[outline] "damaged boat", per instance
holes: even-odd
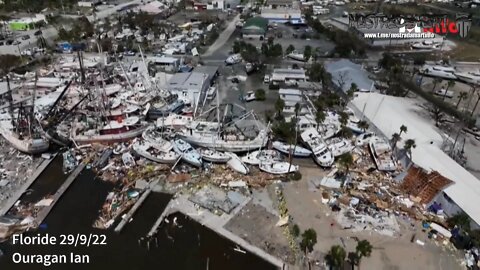
[[[289,144],[279,141],[274,141],[272,145],[273,145],[273,148],[282,153],[288,155],[292,154],[295,157],[309,157],[312,153],[313,152],[303,147],[297,145],[297,146]]]
[[[331,167],[334,162],[334,156],[328,148],[326,144],[316,130],[312,128],[305,130],[301,135],[301,137],[305,144],[309,146],[313,153],[314,160],[322,167]]]
[[[181,156],[184,161],[192,165],[197,167],[201,167],[202,165],[202,158],[200,154],[187,142],[181,139],[177,139],[173,141],[173,148],[175,152]]]

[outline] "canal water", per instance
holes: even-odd
[[[208,229],[180,214],[171,217],[169,224],[165,223],[159,228],[156,239],[151,239],[147,247],[147,240],[138,240],[146,235],[167,204],[170,199],[170,195],[152,192],[133,217],[133,221],[126,225],[122,232],[118,234],[113,232],[113,228],[107,231],[93,228],[92,224],[97,217],[107,195],[114,188],[113,184],[97,179],[92,171],[84,170],[65,193],[44,222],[46,228],[26,233],[28,235],[47,234],[56,236],[59,240],[61,234],[102,234],[106,236],[106,245],[101,245],[86,247],[56,246],[13,246],[10,242],[0,243],[0,249],[5,253],[0,259],[0,269],[12,270],[17,269],[33,270],[40,269],[103,269],[129,270],[162,269],[197,269],[201,270],[230,269],[277,269],[262,259],[250,253],[241,253],[234,250],[237,246],[229,240],[225,239]],[[64,264],[52,265],[47,268],[41,265],[29,264],[15,264],[12,260],[13,253],[30,254],[68,254],[72,252],[81,255],[89,255],[90,264]],[[41,182],[45,176],[49,179],[50,175],[42,174]],[[177,227],[173,225],[173,220],[176,216]]]

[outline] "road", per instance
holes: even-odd
[[[230,38],[231,36],[234,32],[236,28],[236,24],[240,19],[240,14],[239,14],[231,21],[230,21],[227,27],[219,36],[216,40],[208,49],[202,56],[207,57],[211,55],[224,45]]]

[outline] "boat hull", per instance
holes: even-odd
[[[235,153],[226,153],[227,155],[231,157],[231,158],[227,163],[228,166],[233,170],[237,172],[245,175],[249,173],[249,169],[241,160]]]
[[[288,145],[281,142],[273,142],[273,148],[282,153],[288,155],[293,151],[293,156],[296,157],[300,157],[304,158],[306,157],[310,157],[312,153],[310,150],[304,148],[297,145],[296,147],[293,145]]]
[[[150,126],[145,124],[145,126],[139,127],[133,130],[117,134],[92,135],[94,136],[80,135],[74,136],[73,139],[76,144],[87,144],[96,143],[107,144],[119,142],[125,142],[142,135],[145,130]]]
[[[236,153],[241,152],[246,152],[257,149],[265,147],[266,141],[258,139],[253,140],[249,141],[227,141],[220,139],[205,140],[205,138],[200,138],[183,135],[179,135],[179,137],[191,144],[202,147],[222,152],[232,152]]]
[[[49,147],[49,141],[43,138],[39,139],[26,139],[22,140],[16,137],[11,131],[0,128],[0,133],[4,138],[8,142],[15,148],[21,152],[29,154],[39,154],[43,153],[47,151]]]

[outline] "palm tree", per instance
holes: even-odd
[[[340,269],[344,264],[346,256],[346,252],[342,247],[338,245],[333,245],[325,257],[325,259],[329,265],[330,269]]]
[[[318,110],[318,108],[315,114],[315,119],[317,126],[317,131],[318,131],[322,123],[325,121],[326,117],[326,116],[323,110]]]
[[[480,93],[478,92],[476,92],[478,97],[476,102],[474,106],[472,111],[471,112],[470,117],[472,117],[480,101]]]
[[[456,105],[455,107],[457,110],[460,103],[463,99],[467,98],[468,94],[467,92],[461,92],[459,95],[457,104]]]
[[[432,93],[433,92],[434,92],[437,85],[437,84],[442,82],[443,80],[439,78],[434,78],[433,83]]]
[[[339,156],[338,161],[341,166],[345,169],[345,173],[348,174],[349,172],[350,167],[353,165],[353,158],[351,154],[350,153],[346,153]]]
[[[348,123],[349,117],[349,115],[345,112],[340,112],[339,115],[339,117],[340,115],[339,120],[342,126],[344,126]]]
[[[407,133],[408,129],[406,128],[408,127],[402,124],[400,127],[400,131],[399,135],[400,137],[402,133]]]
[[[445,92],[442,98],[442,100],[445,100],[445,98],[447,94],[449,89],[455,86],[455,81],[451,80],[449,82],[448,80],[447,86],[445,90]]]
[[[400,134],[396,133],[395,133],[393,134],[392,135],[391,141],[392,147],[392,153],[395,150],[397,142],[401,140],[401,138]]]
[[[412,148],[416,148],[416,143],[414,139],[407,139],[404,144],[404,148],[408,153],[410,157],[411,160],[412,158],[412,151],[411,153]]]
[[[362,258],[365,257],[370,257],[372,250],[373,247],[372,246],[369,241],[365,240],[362,240],[358,242],[356,248],[356,252],[358,265],[359,265]]]
[[[358,122],[358,127],[362,129],[364,133],[365,131],[366,133],[366,131],[369,127],[369,125],[367,121],[363,120],[362,120]]]

